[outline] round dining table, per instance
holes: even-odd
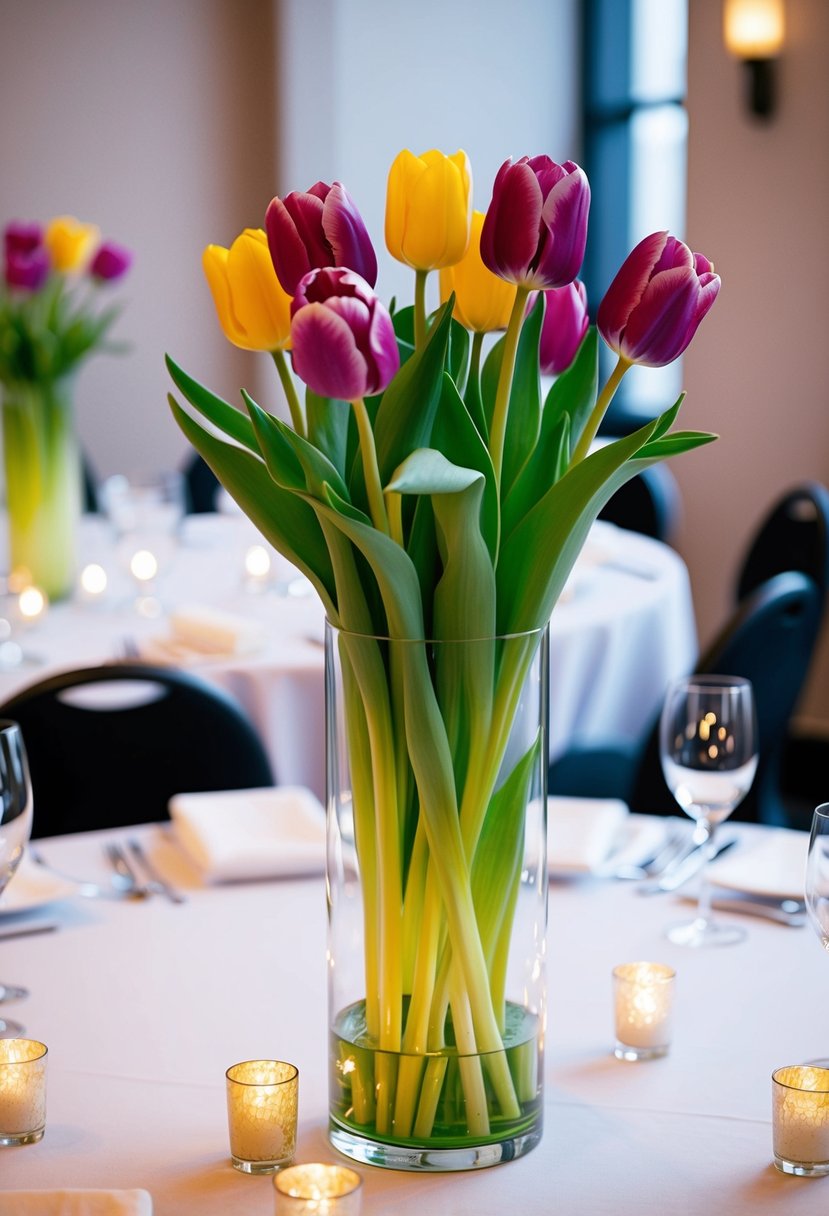
[[[0,978],[29,988],[29,999],[7,1007],[48,1050],[46,1135],[38,1144],[0,1149],[0,1191],[64,1188],[145,1188],[152,1196],[155,1216],[264,1216],[274,1211],[272,1180],[239,1174],[229,1161],[224,1072],[236,1062],[266,1057],[299,1066],[298,1162],[341,1160],[327,1142],[326,898],[324,876],[205,886],[190,866],[169,824],[40,840],[37,849],[57,872],[107,882],[103,844],[138,835],[159,870],[185,900],[85,898],[63,889],[54,902],[0,915]],[[826,1054],[829,965],[812,931],[744,917],[747,938],[735,947],[694,951],[673,945],[663,936],[666,923],[689,910],[678,894],[642,897],[631,882],[572,875],[551,881],[547,941],[547,1016],[543,1139],[526,1157],[488,1169],[462,1173],[402,1173],[361,1165],[364,1216],[663,1216],[759,1216],[814,1216],[829,1204],[829,1180],[786,1177],[772,1166],[771,1071]],[[640,959],[666,963],[677,970],[672,1048],[666,1057],[636,1063],[615,1059],[611,975],[615,965]],[[739,848],[774,829],[733,825]],[[26,937],[2,936],[40,923],[54,930]]]
[[[117,541],[103,517],[85,516],[81,532],[79,573],[93,565],[106,575],[106,588],[96,591],[79,584],[73,597],[22,621],[13,596],[0,603],[0,617],[11,621],[14,663],[3,665],[5,647],[0,644],[0,703],[26,686],[59,670],[131,657],[186,667],[225,689],[240,703],[262,736],[279,783],[306,786],[324,798],[324,610],[314,590],[298,571],[271,551],[271,570],[263,575],[251,558],[262,545],[262,538],[245,517],[230,511],[186,517],[175,545],[168,545],[153,584],[138,584],[127,572],[124,543]],[[627,745],[643,738],[657,712],[669,680],[692,670],[698,647],[688,570],[675,550],[653,539],[597,521],[555,610],[550,624],[550,752],[553,759],[571,746]],[[173,633],[172,622],[198,620],[205,610],[224,614],[239,645],[212,652],[187,644],[187,634]]]

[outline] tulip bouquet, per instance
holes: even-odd
[[[4,231],[4,271],[0,291],[0,383],[2,387],[4,450],[12,566],[21,569],[53,599],[70,592],[74,576],[74,524],[80,509],[80,469],[72,412],[72,377],[79,364],[97,348],[102,348],[119,310],[113,305],[98,308],[98,293],[123,276],[130,264],[130,253],[112,242],[102,242],[98,228],[63,215],[46,224],[13,222]]]
[[[606,384],[599,386],[597,330],[588,324],[584,287],[576,280],[585,248],[590,191],[580,167],[537,156],[501,166],[486,213],[473,212],[467,156],[403,151],[389,173],[385,236],[390,253],[415,271],[414,306],[387,310],[373,291],[378,263],[355,203],[339,182],[272,200],[262,230],[246,230],[229,248],[208,247],[203,264],[224,332],[238,346],[272,353],[284,385],[291,426],[264,410],[244,392],[244,412],[223,401],[168,360],[173,381],[192,409],[169,398],[179,425],[265,536],[309,577],[324,603],[341,664],[354,836],[362,886],[364,990],[359,1034],[338,1030],[337,1084],[348,1091],[333,1120],[377,1141],[422,1145],[450,1122],[445,1109],[461,1110],[446,1143],[534,1141],[528,1120],[538,1120],[538,1081],[508,1055],[506,977],[517,896],[523,880],[525,812],[546,762],[543,729],[517,746],[513,728],[523,683],[561,589],[601,507],[621,484],[651,463],[709,442],[710,434],[671,430],[680,402],[633,434],[593,449],[596,432],[621,378],[633,363],[660,366],[680,356],[717,295],[720,283],[709,261],[664,231],[650,236],[629,255],[598,309],[598,330],[619,358]],[[430,315],[426,302],[427,276],[439,270],[441,306]],[[342,1051],[350,1045],[377,1050],[373,1065]],[[556,377],[544,397],[540,368]],[[447,1051],[462,1063],[447,1069]]]

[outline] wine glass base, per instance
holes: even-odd
[[[9,1019],[4,1019],[0,1018],[0,1038],[16,1038],[21,1037],[24,1032],[24,1026],[19,1022]]]
[[[690,948],[705,948],[737,944],[746,938],[746,931],[742,927],[722,924],[716,921],[701,918],[697,918],[691,921],[683,922],[670,926],[666,932],[666,937],[674,944]]]
[[[2,984],[0,982],[0,1003],[11,1001],[26,999],[29,995],[28,990],[19,986]]]

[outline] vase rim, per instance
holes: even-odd
[[[343,628],[333,624],[327,616],[325,622],[326,635],[335,633],[343,636],[381,642],[393,642],[420,645],[456,644],[466,644],[527,639],[543,636],[549,627],[549,621],[535,628],[471,637],[398,637],[388,634],[376,634]]]

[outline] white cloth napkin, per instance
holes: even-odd
[[[169,623],[171,639],[173,643],[207,654],[240,655],[250,654],[261,648],[265,642],[265,628],[263,622],[206,606],[190,605],[177,608],[170,616]]]
[[[628,806],[620,799],[596,799],[556,796],[550,796],[547,803],[548,869],[554,873],[588,873],[598,868],[607,858],[621,838],[628,814]]]
[[[178,794],[171,799],[169,807],[178,840],[199,869],[205,881],[216,882],[314,874],[324,871],[326,835],[324,810],[316,798],[306,787],[284,786],[275,788]]]
[[[60,1190],[0,1191],[0,1216],[152,1216],[152,1198],[146,1190],[95,1190],[66,1189]]]
[[[787,829],[776,829],[773,834],[760,836],[757,840],[747,838],[735,849],[711,864],[709,874],[711,883],[751,894],[800,899],[804,897],[804,884],[809,838],[809,833]]]

